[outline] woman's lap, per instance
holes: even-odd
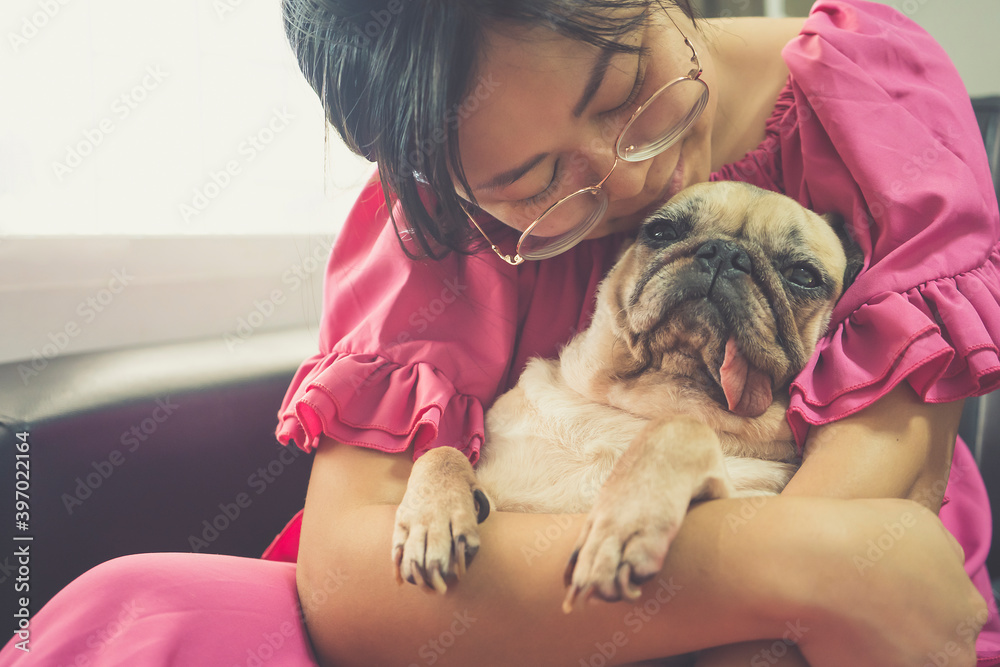
[[[28,653],[16,647],[17,635],[0,652],[0,667],[22,667],[26,665],[108,667],[123,665],[210,665],[223,667],[308,666],[316,664],[304,630],[295,584],[295,565],[228,556],[178,553],[157,553],[127,556],[103,563],[75,579],[31,619]]]

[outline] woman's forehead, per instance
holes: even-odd
[[[546,30],[534,29],[519,35],[511,35],[506,32],[493,34],[484,47],[476,74],[472,77],[471,86],[455,110],[458,118],[458,129],[463,165],[473,184],[476,176],[482,176],[509,163],[525,153],[532,146],[542,145],[550,129],[566,122],[582,92],[594,63],[601,53],[597,47],[564,37]]]

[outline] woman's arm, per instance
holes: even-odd
[[[662,574],[643,586],[644,596],[633,603],[595,603],[566,616],[559,609],[565,592],[561,577],[584,517],[495,513],[481,526],[482,547],[465,577],[444,596],[430,595],[411,585],[396,585],[391,568],[391,538],[396,504],[402,497],[411,463],[408,458],[326,441],[317,450],[306,502],[298,564],[299,590],[309,634],[323,663],[336,665],[617,664],[741,641],[782,636],[790,621],[808,629],[802,637],[802,650],[816,652],[813,665],[911,665],[914,653],[886,661],[886,633],[895,626],[886,620],[913,602],[894,599],[885,593],[905,583],[909,594],[925,600],[914,622],[923,634],[909,644],[916,651],[943,635],[939,630],[978,612],[976,594],[937,519],[913,503],[882,501],[871,502],[777,497],[756,504],[753,530],[735,530],[732,520],[744,506],[741,500],[712,501],[693,507],[669,554]],[[915,519],[900,547],[885,555],[886,566],[861,583],[848,556],[856,541],[877,537],[885,522],[895,520],[906,507]],[[860,605],[866,595],[877,596],[877,604]],[[839,644],[840,633],[853,640],[847,645]],[[856,605],[864,607],[852,615],[845,611]]]
[[[908,498],[919,502],[935,512],[939,510],[948,478],[963,405],[962,401],[935,404],[923,403],[908,384],[902,383],[871,406],[845,419],[812,429],[805,445],[803,464],[784,491],[786,495],[805,495],[841,498]]]
[[[872,405],[845,419],[812,429],[805,446],[802,466],[784,490],[783,495],[837,498],[906,498],[920,503],[935,513],[939,510],[948,478],[963,403],[924,404],[908,384],[903,383]],[[775,661],[759,663],[793,667],[807,664],[797,649],[776,638],[770,641],[731,646],[704,654],[698,667],[726,667],[750,664],[756,656],[775,656]],[[861,575],[867,567],[864,542],[858,545]]]

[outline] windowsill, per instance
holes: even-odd
[[[0,319],[6,327],[0,346],[0,362],[29,361],[28,366],[43,367],[50,359],[68,354],[130,346],[218,337],[224,349],[234,351],[256,332],[293,327],[317,330],[321,309],[322,281],[333,236],[272,235],[245,237],[75,237],[9,238],[0,243]]]

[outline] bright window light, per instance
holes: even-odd
[[[0,80],[5,101],[0,114],[0,235],[126,235],[329,234],[335,231],[374,166],[349,152],[333,131],[324,161],[324,129],[320,102],[301,76],[283,34],[278,1],[196,0],[156,3],[120,0],[6,0],[0,14]]]

